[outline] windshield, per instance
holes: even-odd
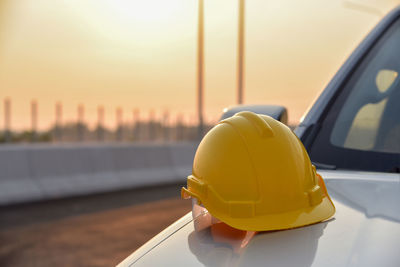
[[[311,156],[314,161],[330,165],[337,168],[397,172],[400,165],[400,76],[400,21],[396,21],[383,35],[353,73],[329,111],[323,123],[320,131],[311,149]]]
[[[400,63],[400,27],[395,27],[391,35],[367,64],[359,78],[356,80],[349,96],[346,100],[334,125],[333,131],[330,136],[330,142],[334,145],[341,147],[382,152],[387,152],[400,153],[400,106],[398,103],[400,99],[400,85],[399,81]]]

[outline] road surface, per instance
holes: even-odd
[[[163,229],[192,209],[190,201],[179,199],[180,185],[167,185],[159,187],[147,188],[88,196],[4,207],[0,207],[0,266],[114,266]]]

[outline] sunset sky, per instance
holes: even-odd
[[[63,122],[76,120],[77,106],[81,103],[85,105],[85,119],[92,124],[96,121],[97,105],[103,105],[106,110],[106,124],[114,126],[116,107],[122,107],[124,111],[124,121],[130,122],[133,108],[140,108],[144,118],[152,108],[159,114],[168,108],[172,115],[183,113],[188,118],[196,118],[196,68],[197,0],[10,0],[1,2],[0,17],[0,129],[4,124],[4,98],[12,99],[12,128],[19,129],[30,126],[29,112],[31,99],[37,99],[39,106],[39,127],[44,130],[54,122],[54,106],[57,101],[63,102]],[[336,1],[330,0],[288,1],[246,0],[245,95],[244,100],[246,104],[279,104],[288,107],[290,123],[297,123],[304,112],[356,46],[382,17],[400,1]],[[235,104],[236,96],[237,0],[205,0],[205,115],[208,120],[214,120],[220,115],[223,108]]]

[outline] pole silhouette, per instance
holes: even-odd
[[[237,103],[239,104],[243,104],[243,100],[244,96],[243,93],[244,87],[243,89],[244,79],[244,44],[245,18],[245,0],[239,0],[238,21],[238,52],[237,73]]]
[[[32,136],[31,141],[33,142],[37,141],[37,133],[38,115],[38,105],[36,100],[32,100],[31,103],[31,132]]]
[[[116,141],[122,141],[123,139],[123,111],[121,107],[118,107],[116,110],[116,122],[117,126],[116,131]]]
[[[104,112],[105,114],[104,106],[98,106],[97,111],[97,141],[104,141]]]
[[[83,104],[79,104],[78,107],[78,115],[77,132],[77,137],[78,141],[83,141],[84,137],[84,106]]]
[[[136,109],[133,110],[133,125],[132,123],[133,131],[133,139],[136,143],[136,141],[140,141],[141,137],[141,133],[142,129],[140,121],[140,110],[136,108]]]
[[[61,127],[62,121],[62,104],[60,101],[56,103],[55,108],[55,140],[57,141],[61,141],[62,139],[62,131]]]
[[[5,142],[11,142],[12,137],[11,130],[11,100],[8,98],[7,97],[4,101],[4,128]]]
[[[201,139],[203,135],[204,128],[203,117],[203,90],[204,82],[203,78],[204,74],[204,0],[198,0],[198,28],[197,61],[198,64],[197,69],[197,102],[198,124],[198,138]]]

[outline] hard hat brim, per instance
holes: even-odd
[[[233,227],[241,230],[254,231],[262,231],[281,230],[295,228],[305,226],[323,221],[331,217],[335,212],[335,207],[329,198],[325,196],[320,204],[315,206],[299,210],[294,210],[289,212],[272,214],[260,215],[252,217],[242,218],[233,218],[220,213],[216,210],[214,210],[210,206],[209,212],[218,219]],[[207,209],[207,202],[203,204]]]
[[[318,180],[318,184],[322,189],[323,192],[322,201],[318,204],[290,211],[264,214],[257,214],[256,216],[234,217],[228,214],[223,213],[223,209],[216,208],[215,197],[214,202],[209,198],[203,198],[201,192],[195,192],[194,188],[188,188],[182,187],[181,192],[182,199],[195,198],[216,218],[237,229],[251,231],[265,231],[280,230],[300,227],[320,222],[329,218],[335,214],[335,207],[327,192],[325,184],[321,176],[317,173]],[[198,180],[191,176],[187,178],[191,185],[196,185]],[[210,196],[215,195],[210,192]],[[203,183],[200,184],[204,187]]]

